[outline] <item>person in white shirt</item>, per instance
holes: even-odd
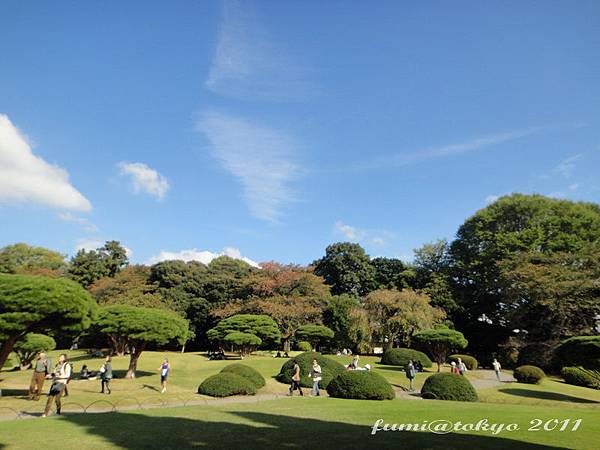
[[[494,358],[493,363],[493,368],[494,370],[498,381],[501,381],[500,375],[501,365],[497,360],[498,359]]]
[[[71,376],[71,366],[68,362],[67,354],[61,354],[57,364],[52,375],[53,379],[53,382],[49,392],[45,410],[42,417],[47,417],[54,401],[56,404],[56,412],[59,416],[61,413],[61,398],[64,392],[67,383]]]
[[[313,359],[312,368],[310,374],[311,379],[312,377],[313,383],[313,387],[311,393],[312,396],[320,396],[320,392],[319,383],[322,378],[322,372],[321,368],[316,359]]]

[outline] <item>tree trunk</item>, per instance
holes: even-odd
[[[11,336],[6,339],[0,346],[0,369],[3,367],[9,356],[15,344],[19,340],[19,335],[15,336]]]
[[[441,368],[441,366],[440,362],[436,361],[437,365],[437,372],[440,372]]]
[[[137,364],[138,360],[146,345],[145,341],[135,345],[135,351],[130,354],[130,361],[128,369],[125,378],[130,379],[135,378],[135,372],[137,368]]]
[[[283,351],[285,352],[289,352],[290,350],[290,338],[285,338],[283,342]]]

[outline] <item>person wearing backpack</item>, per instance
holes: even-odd
[[[58,362],[54,369],[53,378],[53,382],[50,389],[45,409],[42,417],[47,417],[54,401],[56,404],[56,411],[59,416],[61,413],[61,398],[64,392],[67,383],[71,376],[71,366],[68,362],[67,354],[61,354]]]
[[[409,381],[409,391],[412,392],[414,391],[414,387],[413,383],[414,379],[416,376],[416,370],[412,360],[409,360],[406,366],[405,367],[405,374]]]
[[[105,393],[105,387],[107,391],[106,394],[111,394],[110,383],[113,376],[112,371],[112,362],[111,364],[112,359],[110,355],[106,357],[105,361],[100,370],[101,378],[101,393]]]

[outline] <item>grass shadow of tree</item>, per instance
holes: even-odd
[[[497,391],[511,395],[523,397],[534,398],[544,400],[560,401],[578,403],[596,404],[600,402],[588,399],[568,395],[564,394],[544,391],[539,391],[521,388],[502,388]]]
[[[277,415],[253,412],[230,412],[231,422],[209,421],[179,417],[150,416],[137,413],[115,413],[85,415],[81,414],[64,416],[63,420],[85,428],[86,432],[97,436],[123,449],[153,449],[176,448],[180,449],[201,447],[212,448],[233,448],[254,449],[277,448],[313,449],[317,446],[321,448],[402,448],[443,450],[469,448],[498,450],[512,447],[524,450],[560,449],[564,448],[524,442],[497,436],[455,434],[439,435],[423,432],[381,432],[373,436],[369,426],[359,425],[282,415]]]

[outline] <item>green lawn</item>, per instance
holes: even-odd
[[[140,360],[138,377],[134,380],[115,379],[111,396],[99,394],[99,381],[74,380],[69,384],[70,396],[64,400],[66,416],[43,419],[26,419],[0,422],[0,449],[35,449],[44,441],[44,448],[80,448],[84,439],[86,448],[185,448],[189,446],[259,448],[270,446],[297,448],[362,448],[366,446],[406,448],[466,448],[479,449],[512,447],[518,449],[555,448],[595,448],[600,440],[600,391],[567,385],[556,379],[548,379],[538,386],[509,383],[479,390],[480,403],[463,403],[413,399],[403,395],[392,401],[355,401],[326,398],[288,398],[251,403],[223,403],[196,394],[198,383],[234,361],[209,361],[200,353],[177,353],[145,352]],[[495,436],[484,431],[438,435],[425,432],[380,432],[372,437],[369,428],[381,417],[387,423],[419,423],[441,419],[475,423],[484,418],[491,423],[517,423],[521,429],[517,431],[504,431]],[[0,385],[7,396],[0,398],[0,415],[11,414],[7,408],[39,414],[43,408],[43,400],[32,402],[20,398],[26,391],[32,372],[4,372],[0,373]],[[273,379],[285,360],[258,354],[243,361],[261,372],[267,380],[267,385],[258,392],[284,394],[288,388]],[[171,407],[101,414],[71,414],[96,401],[97,408],[107,408],[101,400],[110,400],[113,405],[123,406],[141,403],[144,407],[154,404],[179,405],[184,401],[207,398],[208,406]],[[531,420],[562,419],[583,419],[578,431],[525,431]],[[362,357],[361,364],[369,363],[400,391],[407,383],[404,373],[396,368],[378,365],[378,358]],[[168,392],[160,395],[157,369],[165,354],[174,365]],[[78,373],[83,363],[95,371],[101,365],[102,358],[91,359],[81,352],[69,352]],[[117,376],[122,375],[127,367],[127,358],[114,358],[113,365]],[[490,372],[475,371],[467,374],[475,384],[490,376]],[[428,373],[418,375],[417,386],[421,386]],[[333,357],[344,363],[350,360],[346,357]]]

